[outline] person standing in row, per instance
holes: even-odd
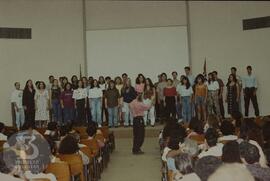
[[[53,83],[51,87],[50,94],[50,101],[52,106],[53,114],[53,120],[59,124],[60,126],[62,123],[62,114],[60,98],[61,94],[61,89],[60,87],[57,79],[55,79],[54,78]]]
[[[162,73],[161,76],[161,82],[158,83],[156,91],[157,91],[157,95],[158,111],[158,117],[160,120],[162,124],[164,118],[165,118],[166,114],[165,116],[164,98],[164,89],[167,85],[167,77],[166,73]]]
[[[119,93],[119,95],[121,95],[121,91],[123,87],[123,83],[121,77],[119,76],[118,75],[115,79],[115,86]],[[122,112],[122,108],[123,107],[119,106],[118,111],[118,126],[120,126],[122,121],[123,121],[123,116],[122,118],[123,114]],[[120,105],[122,105],[122,99],[120,99]]]
[[[74,90],[78,88],[78,77],[75,75],[74,74],[71,78],[72,89]]]
[[[248,117],[249,115],[249,109],[250,99],[252,103],[254,108],[255,114],[257,116],[259,116],[259,109],[257,99],[257,94],[256,94],[258,86],[257,87],[257,82],[256,78],[253,74],[252,72],[252,68],[251,66],[247,66],[247,74],[243,79],[243,83],[245,107],[245,116]]]
[[[237,71],[236,67],[232,67],[231,70],[231,74],[232,74],[236,77],[237,83],[239,87],[239,100],[238,104],[239,108],[239,112],[242,113],[241,100],[242,85],[242,80],[240,76],[238,74],[237,76]]]
[[[135,89],[137,93],[143,93],[145,84],[145,78],[143,74],[138,74],[138,77],[136,79]]]
[[[143,97],[143,102],[146,104],[151,105],[150,109],[146,111],[145,110],[144,118],[144,122],[145,126],[147,125],[149,120],[150,120],[150,124],[153,128],[155,124],[155,105],[152,103],[155,103],[156,95],[155,87],[154,86],[150,78],[147,78],[146,81]]]
[[[219,99],[219,85],[217,81],[214,78],[212,73],[209,73],[208,76],[207,86],[208,92],[207,99],[208,115],[210,115],[216,113],[216,115],[220,118],[221,114],[220,116]]]
[[[191,68],[188,66],[184,68],[186,76],[189,80],[189,82],[192,88],[193,88],[193,87],[195,83],[195,78],[191,71]],[[195,106],[193,102],[191,104],[191,114],[192,118],[196,113],[195,114],[196,109],[195,111]]]
[[[139,94],[136,99],[131,102],[129,106],[130,106],[130,109],[134,118],[133,121],[133,144],[132,153],[136,155],[145,153],[141,150],[141,146],[143,145],[145,133],[144,118],[143,120],[144,114],[144,112],[148,110],[151,106],[152,105],[147,105],[143,103],[143,98],[142,94]]]
[[[67,83],[65,86],[64,90],[65,91],[61,92],[61,107],[63,110],[64,124],[69,124],[73,122],[75,117],[74,104],[73,94],[72,87],[71,83]]]
[[[123,87],[121,91],[121,95],[123,103],[122,111],[124,114],[124,125],[125,127],[131,125],[133,125],[133,117],[129,108],[129,104],[136,98],[136,93],[135,89],[132,85],[131,83],[131,79],[129,78],[127,78],[126,82]]]
[[[11,101],[12,105],[14,108],[16,119],[16,125],[19,131],[20,127],[21,128],[25,121],[25,118],[23,106],[22,104],[23,92],[24,91],[20,90],[20,84],[21,83],[17,82],[13,85],[15,86],[15,90],[12,93],[11,97]]]
[[[74,102],[74,106],[76,110],[76,120],[77,124],[82,125],[86,123],[86,119],[87,97],[87,90],[83,87],[83,83],[80,79],[78,82],[78,88],[73,91],[73,97],[71,97],[75,100]]]
[[[231,74],[228,79],[227,88],[227,93],[226,100],[228,108],[228,114],[233,115],[235,115],[235,113],[239,112],[239,107],[238,105],[240,97],[238,96],[240,95],[239,92],[240,92],[239,85],[237,82],[237,80],[234,74]]]
[[[177,98],[176,105],[176,112],[177,118],[178,120],[182,118],[181,107],[180,101],[178,96]],[[181,83],[181,81],[177,79],[178,75],[179,74],[175,71],[172,72],[173,81],[173,85],[177,90],[177,86]]]
[[[100,88],[97,80],[95,79],[94,79],[92,87],[88,90],[89,106],[91,110],[92,120],[93,121],[97,123],[100,128],[102,124],[102,122],[101,113],[103,93],[101,88]]]
[[[177,94],[176,89],[173,85],[173,83],[172,79],[168,79],[167,81],[167,85],[164,89],[164,94],[163,92],[164,98],[164,105],[166,112],[166,117],[167,119],[172,118],[176,119],[176,110]]]
[[[183,120],[185,123],[189,123],[192,117],[192,102],[193,90],[188,78],[189,77],[184,76],[181,82],[181,86],[180,83],[177,88],[178,96],[179,94],[181,105],[182,103],[182,108]]]
[[[49,119],[49,106],[50,108],[49,101],[49,94],[47,89],[46,91],[46,86],[44,82],[40,81],[38,85],[37,86],[38,90],[36,92],[34,97],[35,103],[35,111],[36,109],[35,116],[36,126],[40,128],[43,128],[47,126],[47,123]]]
[[[197,112],[198,120],[203,120],[205,123],[207,120],[206,106],[207,98],[207,87],[205,83],[205,79],[203,75],[201,74],[200,74],[196,77],[195,84],[195,104],[197,108]]]
[[[34,101],[35,92],[36,92],[34,88],[32,80],[28,80],[26,83],[26,84],[23,91],[23,105],[25,113],[25,121],[31,122],[31,125],[35,126],[35,99]]]
[[[220,112],[222,119],[225,119],[225,113],[223,101],[223,96],[224,84],[222,80],[218,78],[218,74],[217,71],[213,71],[213,75],[214,79],[218,82],[219,86],[219,95],[218,93],[219,102]]]
[[[122,82],[124,86],[128,80],[128,76],[127,73],[123,73],[122,76]]]
[[[118,127],[118,109],[120,105],[120,96],[119,92],[116,88],[115,86],[115,82],[111,80],[109,83],[109,87],[107,91],[105,93],[105,107],[108,111],[109,123],[109,127]]]

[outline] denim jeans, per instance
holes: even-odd
[[[60,103],[60,100],[56,99],[53,99],[52,102],[53,116],[53,120],[59,123],[60,125],[62,121],[62,111]]]
[[[122,111],[124,114],[124,118],[125,122],[124,123],[125,126],[132,125],[133,125],[133,117],[129,107],[129,103],[123,102],[123,107]]]
[[[102,124],[102,120],[101,115],[102,109],[101,111],[102,107],[102,99],[100,98],[90,98],[89,101],[90,111],[91,109],[92,121],[93,121],[99,124],[100,125]]]
[[[187,123],[189,123],[190,119],[191,121],[192,114],[192,110],[190,96],[183,96],[185,97],[181,97],[182,101],[182,108],[183,120]]]
[[[19,108],[17,113],[15,110],[16,120],[16,124],[17,128],[21,128],[23,125],[25,121],[25,117],[24,110],[23,108]]]
[[[72,107],[64,107],[63,111],[64,117],[64,124],[71,123],[73,120],[74,122],[74,118],[75,116],[74,115],[75,111],[74,113],[74,108]]]
[[[109,123],[110,128],[111,127],[118,126],[117,123],[118,125],[118,107],[116,106],[117,107],[108,108]]]

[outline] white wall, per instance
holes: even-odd
[[[270,8],[270,2],[249,2],[245,1],[231,2],[210,2],[190,1],[189,4],[190,8],[191,50],[191,60],[194,73],[202,72],[204,57],[207,57],[207,66],[209,70],[217,70],[225,82],[227,82],[227,78],[230,72],[231,65],[237,67],[240,75],[246,75],[246,65],[253,65],[254,73],[257,77],[259,83],[258,96],[259,105],[262,115],[270,114],[270,103],[269,94],[270,90],[269,79],[269,63],[270,53],[269,49],[270,45],[270,28],[259,29],[244,31],[242,29],[242,20],[244,19],[265,16],[269,16]]]
[[[147,77],[151,78],[153,82],[157,82],[157,77],[162,71],[170,75],[173,70],[178,70],[182,67],[189,66],[187,36],[187,30],[186,26],[177,26],[173,27],[163,27],[141,28],[105,30],[95,30],[87,31],[87,55],[88,75],[91,76],[97,77],[101,75],[114,77],[119,76],[126,71],[131,78],[134,86],[138,73],[142,73]],[[182,68],[181,74],[185,71]]]
[[[98,1],[86,0],[86,20],[87,18],[86,27],[87,30],[106,29],[134,28],[135,27],[152,27],[169,26],[186,25],[186,5],[184,1],[102,1],[96,0]]]
[[[0,0],[0,25],[3,27],[27,27],[32,28],[32,39],[28,40],[0,39],[0,80],[1,84],[0,109],[0,120],[10,125],[11,123],[10,98],[9,98],[15,81],[19,81],[23,88],[27,79],[40,80],[47,80],[48,75],[52,74],[56,76],[65,75],[69,76],[79,73],[79,64],[84,64],[83,43],[83,33],[82,10],[82,1],[78,0]]]

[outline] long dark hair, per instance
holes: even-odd
[[[31,80],[32,84],[31,89],[34,90],[33,82],[30,78],[28,81],[27,79],[24,89],[24,91],[27,91],[28,89],[28,84]]]
[[[201,79],[203,84],[205,81],[205,77],[201,74],[197,75],[197,77],[195,79],[195,84],[198,84],[198,79]]]
[[[187,82],[186,85],[186,89],[189,89],[191,85],[187,76],[184,76],[182,80],[181,81],[181,85],[184,85],[184,80],[188,81]]]
[[[232,74],[230,74],[228,80],[227,84],[225,85],[228,86],[229,86],[231,82],[230,77],[231,75],[233,77],[233,81],[236,83],[237,82],[236,75]]]
[[[100,82],[96,79],[94,79],[92,84],[91,87],[92,88],[94,88],[95,87],[94,84],[96,81],[97,85],[96,87],[99,88],[100,88],[99,83]]]
[[[147,80],[149,83],[150,88],[154,88],[154,85],[151,79],[150,78],[146,78],[145,84]],[[146,91],[147,87],[147,85],[144,86],[144,91]]]
[[[140,84],[140,78],[142,75],[143,79],[143,83],[145,83],[145,79],[144,75],[140,73],[140,75],[139,73],[136,79],[136,84]]]

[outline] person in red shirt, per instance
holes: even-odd
[[[141,154],[145,153],[141,150],[141,147],[144,141],[145,132],[144,119],[144,112],[150,109],[152,105],[150,104],[144,104],[143,102],[143,98],[142,94],[139,94],[136,99],[133,100],[129,105],[131,112],[133,116],[133,148],[132,150],[133,154]]]
[[[164,89],[164,105],[166,113],[166,118],[176,118],[176,108],[177,98],[177,94],[175,86],[174,87],[172,79],[168,79],[167,81],[167,85]]]
[[[64,124],[67,124],[72,122],[73,120],[74,122],[74,113],[75,115],[74,106],[74,99],[72,98],[73,92],[71,88],[73,88],[72,87],[71,83],[67,83],[65,86],[64,90],[61,94],[60,98],[61,104],[61,106],[63,110]]]

